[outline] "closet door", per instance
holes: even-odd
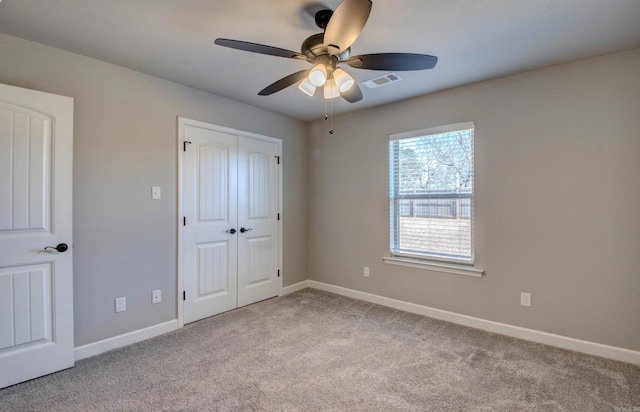
[[[187,323],[275,296],[279,289],[280,228],[279,223],[279,143],[273,140],[240,136],[213,125],[181,118],[180,126],[182,159],[182,204],[183,216],[181,228],[179,261],[183,267],[178,279],[183,284],[182,303],[182,321]]]
[[[237,137],[206,128],[184,125],[184,139],[190,143],[184,152],[183,175],[183,205],[184,209],[183,228],[184,293],[182,297],[184,301],[183,314],[184,323],[192,322],[237,307],[237,258],[238,254],[237,197]]]
[[[238,306],[246,305],[275,296],[278,291],[278,246],[279,242],[278,209],[278,188],[279,180],[277,159],[278,146],[275,142],[239,137],[238,176],[239,215],[238,258]]]

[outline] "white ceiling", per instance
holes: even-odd
[[[319,92],[312,98],[303,94],[294,86],[270,96],[257,96],[257,92],[273,82],[291,73],[310,67],[307,62],[239,51],[214,45],[214,38],[223,37],[264,44],[297,51],[305,38],[320,31],[313,22],[313,12],[323,5],[334,10],[340,0],[311,1],[301,0],[0,0],[0,32],[31,40],[122,66],[306,121],[323,118],[325,105]],[[398,73],[404,80],[372,90],[362,87],[364,99],[353,105],[339,98],[332,101],[334,115],[492,78],[622,50],[640,47],[640,0],[373,0],[372,12],[362,33],[352,46],[352,55],[385,52],[407,52],[436,55],[440,60],[433,70]],[[360,82],[387,73],[346,68]]]

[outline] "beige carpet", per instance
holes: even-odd
[[[75,368],[0,390],[0,411],[153,411],[247,411],[258,410],[281,411],[523,411],[623,411],[640,410],[640,367],[505,337],[311,289],[307,289],[290,295],[262,302],[197,322],[175,332],[79,362]]]

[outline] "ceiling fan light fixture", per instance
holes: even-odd
[[[349,90],[355,84],[355,80],[346,72],[339,68],[334,71],[333,76],[338,89],[341,94]]]
[[[331,99],[336,98],[340,96],[340,94],[339,90],[335,81],[336,80],[332,78],[325,83],[324,88],[324,98],[327,99]]]
[[[316,87],[321,87],[326,83],[327,77],[327,70],[324,64],[317,64],[310,72],[308,78],[311,84]]]
[[[309,75],[302,80],[298,86],[298,87],[301,91],[309,96],[313,96],[316,90],[316,86],[315,86],[310,82]]]

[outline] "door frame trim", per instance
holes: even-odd
[[[177,146],[177,161],[178,167],[177,180],[177,189],[178,211],[176,218],[177,235],[177,270],[176,295],[178,328],[184,327],[184,302],[182,298],[182,294],[184,290],[183,255],[182,249],[183,243],[183,218],[184,214],[183,193],[184,141],[184,130],[186,126],[192,126],[204,128],[228,134],[276,143],[278,146],[278,156],[280,156],[280,161],[278,171],[278,208],[280,215],[280,219],[278,222],[278,266],[280,270],[280,275],[278,279],[278,296],[282,293],[284,273],[283,268],[283,223],[284,219],[282,207],[283,205],[283,180],[282,139],[240,130],[179,116],[178,121]]]

